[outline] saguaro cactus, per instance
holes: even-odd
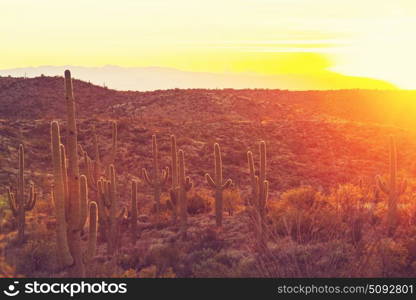
[[[183,150],[179,150],[178,154],[179,158],[178,176],[179,186],[179,191],[178,195],[180,215],[180,225],[183,235],[186,231],[187,225],[187,192],[191,189],[193,185],[190,178],[185,175],[185,169],[184,154]]]
[[[119,242],[119,229],[121,221],[125,215],[125,208],[119,209],[117,187],[115,167],[110,164],[108,172],[110,175],[110,180],[106,180],[103,178],[100,179],[98,183],[99,193],[100,196],[98,197],[99,201],[98,206],[101,221],[99,225],[105,227],[105,235],[107,242],[107,251],[109,255],[114,254],[117,250]]]
[[[215,170],[215,174],[214,179],[207,173],[205,175],[207,183],[215,190],[215,201],[216,223],[217,226],[222,226],[223,212],[223,193],[224,189],[226,189],[231,185],[232,181],[230,178],[225,181],[223,181],[222,167],[222,163],[220,147],[218,143],[215,143],[214,146]]]
[[[65,148],[60,142],[59,126],[57,122],[52,122],[51,127],[52,158],[53,162],[54,184],[53,197],[57,222],[56,228],[57,234],[57,249],[59,262],[63,268],[74,264],[74,268],[71,275],[75,277],[85,277],[84,254],[81,248],[81,244],[74,244],[72,239],[75,235],[74,232],[79,233],[79,239],[87,218],[87,213],[88,194],[87,179],[85,175],[80,175],[80,196],[78,218],[69,218],[71,212],[70,191],[66,188],[69,186],[66,165]],[[90,231],[86,259],[89,260],[93,257],[95,251],[96,237],[94,233],[94,228],[96,228],[97,216],[95,202],[91,202],[89,211],[90,215]],[[79,246],[79,249],[73,248]]]
[[[389,182],[385,181],[379,176],[376,177],[376,181],[377,185],[381,191],[388,195],[388,212],[387,221],[389,234],[391,235],[394,233],[397,223],[397,202],[400,196],[405,192],[407,185],[407,180],[397,180],[397,149],[395,139],[392,137],[390,137],[390,175]]]
[[[66,69],[65,74],[65,83],[67,114],[67,152],[60,140],[59,126],[57,122],[52,122],[51,127],[52,155],[54,170],[54,199],[57,223],[57,241],[58,255],[63,266],[67,266],[73,261],[72,277],[85,277],[85,268],[83,258],[83,252],[81,246],[81,232],[85,224],[87,217],[88,198],[87,179],[85,175],[80,176],[79,170],[77,134],[75,111],[75,102],[72,87],[72,81],[70,72]],[[68,165],[65,156],[66,152],[68,155]],[[93,240],[97,235],[88,237]],[[67,250],[69,247],[69,255]]]
[[[26,198],[24,190],[25,183],[24,178],[24,146],[21,144],[18,151],[18,162],[19,166],[18,173],[18,179],[16,193],[13,193],[9,187],[8,190],[8,196],[9,204],[14,216],[17,220],[18,229],[17,242],[21,244],[24,240],[25,228],[25,212],[32,210],[36,202],[37,195],[34,188],[34,184],[30,184],[29,193]]]
[[[159,218],[160,210],[160,200],[162,189],[166,184],[168,177],[170,169],[166,168],[160,172],[159,165],[159,158],[157,141],[155,135],[153,135],[152,138],[153,163],[153,173],[151,177],[148,174],[147,170],[144,167],[142,170],[144,178],[147,184],[152,187],[154,195],[154,202],[155,200],[157,218]]]
[[[176,139],[174,135],[171,135],[171,169],[172,179],[170,191],[170,200],[173,212],[173,218],[174,222],[176,222],[178,213],[178,207],[179,203],[178,198],[179,185],[178,172],[178,157]]]
[[[252,152],[248,151],[247,155],[250,174],[252,189],[252,201],[256,210],[257,214],[257,235],[258,241],[263,245],[265,241],[265,218],[269,184],[266,178],[266,146],[264,141],[260,141],[260,163],[259,176],[256,175],[255,170],[253,156]]]

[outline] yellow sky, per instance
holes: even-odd
[[[416,43],[414,32],[416,28],[416,0],[199,0],[74,0],[70,1],[52,0],[2,0],[0,4],[0,69],[46,65],[68,65],[99,66],[108,64],[124,66],[150,66],[173,67],[183,70],[213,72],[251,72],[263,74],[278,74],[287,73],[320,75],[332,71],[347,75],[368,77],[388,81],[402,88],[416,88]]]

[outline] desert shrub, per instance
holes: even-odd
[[[35,276],[43,274],[50,274],[56,270],[57,266],[56,253],[55,249],[55,244],[47,240],[39,240],[29,240],[20,251],[17,252],[15,257],[16,263],[16,271],[21,274],[29,276]]]
[[[337,211],[338,219],[342,221],[346,226],[344,226],[347,237],[351,239],[354,243],[358,243],[361,239],[363,234],[363,229],[364,223],[372,219],[374,210],[376,203],[374,203],[371,194],[364,188],[350,184],[346,184],[342,185],[339,185],[337,189],[332,192],[328,197]]]
[[[6,195],[0,195],[0,233],[7,233],[15,229],[15,219],[9,205]]]
[[[157,266],[153,265],[141,269],[138,273],[138,277],[141,278],[174,278],[177,276],[176,275],[172,268],[170,267],[166,269],[163,273],[159,273],[158,270]]]
[[[118,262],[119,266],[125,270],[134,269],[140,264],[140,259],[141,255],[137,252],[133,251],[131,253],[127,253],[121,254],[118,258]]]
[[[287,191],[282,194],[279,201],[275,202],[269,206],[269,214],[271,221],[271,231],[278,236],[290,235],[295,241],[304,243],[316,240],[330,240],[336,235],[340,225],[337,219],[336,211],[326,197],[309,186],[304,186]]]
[[[347,243],[343,240],[334,240],[322,242],[303,244],[297,243],[289,239],[285,239],[273,245],[265,252],[259,254],[256,258],[258,272],[264,277],[338,277],[347,276],[350,272],[351,264],[354,260],[356,249],[349,243]]]
[[[121,276],[119,277],[124,278],[137,278],[137,273],[135,269],[129,269],[125,271],[121,274]]]
[[[403,244],[390,238],[384,238],[379,241],[378,246],[378,256],[380,260],[381,266],[381,276],[386,277],[401,277],[405,275],[406,269],[409,265],[409,261],[408,252]]]
[[[141,278],[156,278],[157,276],[157,266],[153,265],[146,267],[140,270],[138,274],[138,277]]]
[[[192,193],[192,194],[188,196],[188,201],[187,210],[190,215],[194,215],[199,214],[206,213],[211,211],[211,204],[209,199],[197,193]]]
[[[219,278],[230,277],[229,275],[230,271],[231,271],[229,267],[217,261],[213,258],[209,258],[211,259],[205,260],[203,261],[198,264],[194,265],[192,269],[193,276],[199,278]]]
[[[239,189],[235,187],[229,189],[227,189],[223,191],[224,210],[231,216],[237,211],[241,209],[244,206],[242,198],[241,198]]]
[[[181,260],[181,253],[178,247],[172,244],[164,245],[166,244],[153,244],[150,248],[144,259],[143,265],[146,266],[153,265],[157,267],[156,275],[159,276],[165,273],[170,267],[175,268]]]
[[[209,227],[200,232],[200,233],[197,240],[195,240],[190,249],[190,251],[195,251],[205,249],[210,249],[217,252],[222,249],[225,245],[225,241],[219,236],[219,234],[218,230],[214,227]]]
[[[0,260],[0,278],[13,278],[17,277],[16,275],[15,268],[11,266],[5,261],[4,257],[1,257]]]
[[[243,277],[248,274],[253,274],[248,272],[248,265],[251,269],[253,266],[254,261],[250,264],[248,264],[249,260],[243,260],[246,258],[243,252],[239,250],[224,250],[216,253],[211,250],[200,251],[199,259],[195,261],[192,266],[192,271],[193,277],[201,277],[205,278],[220,277]],[[240,261],[244,261],[242,265],[240,265]]]

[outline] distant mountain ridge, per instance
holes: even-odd
[[[43,66],[0,70],[0,76],[24,77],[53,76],[62,76],[65,69],[70,69],[74,77],[88,82],[118,90],[128,90],[145,91],[180,88],[202,88],[206,89],[227,88],[243,89],[248,88],[257,88],[299,90],[320,90],[362,88],[395,89],[394,85],[380,80],[342,75],[334,72],[328,71],[318,74],[291,74],[265,75],[253,73],[218,73],[182,71],[174,68],[156,67],[124,67],[108,65],[101,67],[63,66]]]

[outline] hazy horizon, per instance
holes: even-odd
[[[152,66],[144,67],[125,67],[109,65],[93,67],[64,65],[60,66],[41,66],[22,68],[0,69],[0,76],[25,77],[52,76],[62,76],[65,69],[70,69],[75,78],[95,84],[117,90],[127,90],[148,91],[161,89],[186,88],[205,88],[209,89],[224,88],[233,88],[237,89],[254,88],[300,90],[319,90],[352,89],[358,88],[365,89],[382,89],[389,90],[398,89],[393,85],[384,81],[361,77],[347,76],[333,72],[329,72],[321,77],[305,74],[279,74],[267,75],[250,72],[230,72],[226,73],[204,72],[191,72],[169,67]]]

